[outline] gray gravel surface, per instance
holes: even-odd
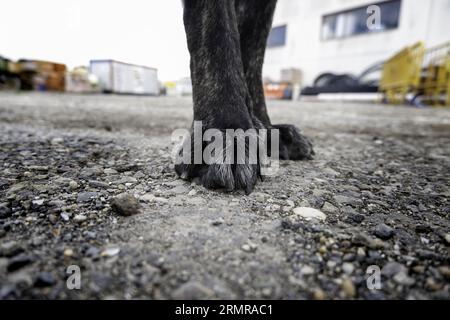
[[[32,298],[111,299],[269,298],[284,299],[450,299],[449,247],[450,243],[450,109],[421,109],[363,104],[284,102],[268,102],[273,123],[295,123],[315,142],[316,160],[305,162],[283,162],[278,175],[259,183],[252,195],[207,190],[198,185],[178,180],[173,170],[171,133],[175,128],[189,128],[192,112],[191,99],[117,96],[1,93],[0,101],[0,299]],[[369,290],[366,284],[368,266],[381,268],[381,290]],[[81,271],[81,289],[69,291],[67,267],[77,265]]]

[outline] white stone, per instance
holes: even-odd
[[[307,207],[299,207],[292,209],[295,214],[308,221],[313,219],[320,220],[322,221],[326,219],[326,215],[322,212],[316,209]]]

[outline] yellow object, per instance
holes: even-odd
[[[450,106],[450,42],[444,44],[427,50],[425,57],[425,67],[422,82],[421,92],[423,93],[426,102],[436,106],[439,105],[445,105]]]
[[[380,85],[380,90],[384,93],[388,103],[397,104],[406,102],[407,94],[417,92],[421,82],[421,72],[425,50],[425,46],[423,42],[419,42],[414,45],[406,48],[387,61],[384,65]]]

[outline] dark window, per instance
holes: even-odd
[[[370,5],[324,16],[322,20],[322,39],[327,40],[348,37],[354,35],[383,31],[397,28],[399,24],[400,11],[401,7],[401,0],[392,0],[383,2],[371,4],[380,7],[380,18],[379,25],[375,28],[369,28],[367,25],[368,18],[373,14],[367,12],[367,9]]]
[[[284,26],[280,26],[272,28],[272,30],[271,30],[268,38],[267,45],[269,48],[274,47],[284,46],[286,42],[286,31],[287,27],[285,24]]]

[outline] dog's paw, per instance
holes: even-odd
[[[302,135],[299,129],[292,125],[288,125],[282,124],[280,125],[273,125],[274,129],[278,129],[280,134],[280,149],[279,151],[280,159],[285,160],[312,160],[315,154],[312,143],[306,136]]]
[[[215,141],[205,143],[200,140],[202,155],[200,163],[195,157],[195,142],[192,136],[188,137],[179,153],[180,158],[178,162],[175,166],[175,171],[181,178],[189,181],[197,178],[206,189],[224,189],[228,192],[242,190],[248,195],[252,192],[257,182],[258,178],[261,178],[259,161],[258,156],[259,137],[254,135],[249,136],[242,133],[236,132],[231,138],[223,131],[217,130],[222,133],[222,138],[219,138],[220,144]],[[190,150],[189,157],[183,157],[184,148],[190,144]],[[213,142],[215,147],[224,146],[221,148],[212,148]],[[252,144],[248,139],[255,139]]]

